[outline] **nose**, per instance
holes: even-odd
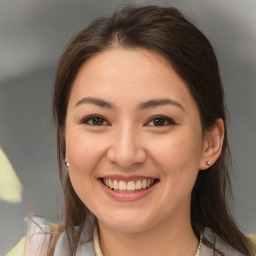
[[[143,144],[137,132],[132,129],[128,127],[123,127],[116,132],[113,137],[114,137],[111,146],[108,151],[107,154],[108,159],[112,162],[123,168],[127,168],[125,169],[131,168],[139,164],[141,164],[145,161],[146,157],[146,152],[143,146]]]

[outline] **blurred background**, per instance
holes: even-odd
[[[53,222],[58,220],[57,211],[61,204],[61,191],[58,179],[55,148],[55,132],[51,117],[51,99],[54,76],[58,60],[67,43],[74,34],[84,27],[96,16],[109,15],[117,8],[121,8],[128,4],[149,4],[170,5],[180,8],[208,37],[215,49],[219,62],[226,95],[226,99],[231,115],[231,142],[234,161],[234,174],[233,178],[234,196],[233,212],[236,220],[243,231],[247,233],[256,233],[256,168],[254,162],[256,158],[256,0],[214,0],[138,1],[97,0],[71,1],[58,0],[48,1],[0,0],[0,7],[0,255],[5,255],[19,240],[26,233],[27,225],[24,219],[31,213],[39,215]]]

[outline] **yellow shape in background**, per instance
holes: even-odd
[[[17,203],[22,201],[22,184],[20,183],[19,179],[14,170],[10,162],[5,154],[1,148],[0,149],[0,199],[2,199],[11,203]]]
[[[6,256],[24,256],[25,244],[25,237],[23,237],[19,242]]]

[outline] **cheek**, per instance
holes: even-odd
[[[66,150],[68,159],[70,163],[75,170],[87,173],[95,167],[100,160],[106,149],[106,144],[101,136],[93,135],[88,135],[78,131],[71,134],[67,134],[66,141]]]
[[[166,138],[162,143],[158,144],[158,147],[151,147],[155,149],[149,153],[154,157],[154,162],[161,170],[161,175],[160,179],[163,183],[164,189],[162,193],[162,197],[159,199],[159,203],[165,205],[165,211],[167,215],[173,208],[179,205],[179,207],[186,207],[189,205],[191,194],[193,188],[198,174],[200,161],[201,151],[201,141],[200,137],[195,134],[195,137],[191,136],[186,136],[183,133],[182,136],[175,136],[171,138]],[[160,147],[163,150],[159,150]]]
[[[168,136],[160,141],[156,141],[151,147],[150,153],[159,164],[165,167],[165,170],[169,169],[174,171],[183,169],[183,167],[191,168],[192,169],[199,166],[201,156],[202,148],[202,143],[201,138],[198,134],[188,135],[185,133],[177,134],[173,136]]]
[[[103,157],[106,150],[106,144],[101,136],[89,135],[84,133],[84,131],[80,132],[76,130],[76,131],[68,133],[69,129],[66,136],[66,150],[68,159],[70,163],[69,172],[71,182],[77,194],[84,204],[89,206],[94,205],[91,191],[95,191],[94,187],[95,185],[95,179],[96,179],[94,170],[95,170],[102,160],[102,156]]]

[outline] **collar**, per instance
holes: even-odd
[[[207,240],[214,245],[214,249],[206,246],[203,242],[200,251],[200,256],[245,256],[230,246],[222,239],[218,236],[211,230],[209,228],[205,228],[202,237],[202,241]],[[96,223],[94,221],[93,235],[91,236],[89,232],[84,232],[81,237],[81,241],[79,242],[77,251],[76,256],[81,256],[85,255],[90,256],[103,256],[100,246],[99,239],[98,228]],[[73,256],[69,251],[67,240],[67,236],[64,232],[60,237],[58,241],[55,249],[54,256]],[[222,254],[216,253],[216,249],[222,252],[220,253]]]
[[[93,235],[94,245],[95,255],[98,256],[103,256],[100,246],[99,239],[98,230],[98,226],[95,222],[94,229],[94,237]]]

